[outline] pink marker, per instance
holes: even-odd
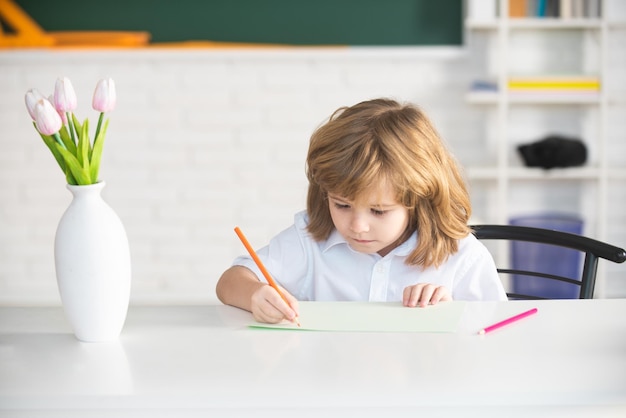
[[[485,334],[509,324],[517,321],[533,314],[537,313],[538,309],[534,308],[529,310],[509,318],[487,327],[479,331],[478,334],[484,335]]]

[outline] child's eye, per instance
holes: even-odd
[[[374,215],[381,216],[385,214],[386,212],[386,211],[375,209],[371,209],[371,210]]]
[[[335,202],[334,205],[337,209],[346,209],[350,208],[350,205],[346,204],[342,204],[342,203]]]

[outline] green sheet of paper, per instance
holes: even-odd
[[[411,308],[405,307],[400,303],[372,302],[299,302],[301,327],[287,321],[277,324],[252,323],[249,327],[317,331],[366,332],[427,332],[436,333],[455,332],[464,310],[465,303],[458,302],[442,302],[433,306]]]

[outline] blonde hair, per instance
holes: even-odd
[[[467,189],[456,161],[424,113],[416,106],[387,99],[375,99],[339,109],[332,114],[328,121],[312,134],[306,162],[309,185],[307,200],[307,209],[310,221],[308,231],[316,241],[327,239],[334,228],[327,201],[328,192],[356,201],[366,192],[383,181],[388,181],[395,189],[397,201],[409,210],[409,224],[397,244],[404,242],[414,231],[418,231],[419,243],[407,258],[406,264],[425,267],[441,265],[449,256],[458,250],[458,240],[468,235],[470,229],[467,225],[472,210]]]

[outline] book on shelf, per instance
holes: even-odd
[[[511,100],[526,102],[533,101],[555,103],[593,103],[598,101],[600,97],[600,81],[598,77],[582,75],[578,76],[520,76],[510,77],[505,84],[505,88]],[[470,87],[471,100],[478,102],[486,102],[495,100],[500,89],[497,82],[490,80],[475,80]]]
[[[508,18],[545,18],[568,19],[601,18],[602,14],[602,0],[506,0],[508,3]],[[494,19],[498,16],[503,16],[503,11],[499,9],[501,4],[499,0],[469,0],[468,11],[468,17],[473,20],[479,22],[490,21]]]
[[[546,17],[566,19],[587,18],[598,18],[602,16],[601,4],[603,0],[508,0],[509,17],[518,18],[530,18],[537,17],[542,18]]]
[[[569,76],[561,76],[549,75],[547,76],[513,76],[509,77],[506,83],[506,89],[512,90],[545,91],[543,90],[558,91],[568,90],[577,91],[599,91],[601,86],[600,78],[596,76],[587,76],[583,75]],[[474,92],[497,92],[499,89],[498,82],[490,80],[474,80],[469,89]]]
[[[538,76],[536,77],[511,77],[508,79],[507,86],[509,90],[533,90],[531,91],[554,90],[558,91],[565,90],[581,91],[583,90],[598,91],[600,88],[600,81],[598,77],[594,76]]]
[[[509,0],[508,8],[509,12],[509,17],[523,17],[527,16],[527,0]]]
[[[494,93],[498,91],[498,86],[497,82],[486,80],[475,80],[471,83],[470,90],[473,92],[490,92]]]

